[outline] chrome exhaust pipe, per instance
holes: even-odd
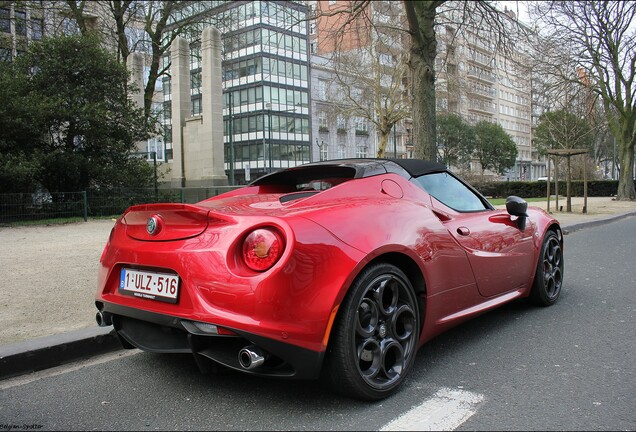
[[[112,316],[111,314],[100,311],[99,310],[96,314],[96,321],[98,326],[103,327],[109,326],[112,325]]]
[[[249,370],[256,368],[262,365],[265,361],[266,353],[262,350],[256,346],[250,345],[240,350],[238,354],[238,359],[240,364],[244,369]]]

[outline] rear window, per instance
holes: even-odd
[[[325,190],[354,178],[356,173],[356,169],[349,167],[337,166],[331,167],[320,166],[286,170],[262,177],[251,184],[258,186],[268,185],[279,186],[290,192],[297,191],[320,191]]]

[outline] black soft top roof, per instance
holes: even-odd
[[[437,172],[446,171],[446,166],[442,164],[435,162],[417,159],[390,159],[391,162],[395,163],[405,169],[411,176],[415,177],[430,173]]]
[[[408,179],[429,173],[446,171],[446,166],[435,162],[413,159],[347,159],[333,160],[311,163],[279,171],[262,177],[251,183],[253,185],[264,185],[301,183],[306,180],[329,177],[354,178],[363,178],[388,173],[396,173]]]

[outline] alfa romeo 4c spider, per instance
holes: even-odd
[[[411,370],[419,347],[445,330],[515,299],[525,298],[544,307],[558,300],[563,281],[563,235],[557,220],[515,196],[508,197],[505,210],[498,208],[441,164],[417,160],[349,159],[314,163],[271,173],[239,189],[193,204],[149,204],[130,207],[115,223],[100,260],[96,300],[98,325],[113,325],[124,347],[162,353],[192,353],[198,366],[205,370],[211,361],[245,373],[276,377],[326,380],[337,390],[358,399],[377,400],[394,393]]]

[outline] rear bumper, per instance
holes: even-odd
[[[316,379],[319,375],[325,351],[318,352],[233,328],[224,325],[223,328],[231,330],[236,336],[214,334],[204,329],[214,327],[207,323],[201,323],[173,316],[151,312],[107,302],[98,301],[96,305],[100,311],[111,319],[123,346],[127,348],[135,347],[149,352],[170,353],[192,353],[200,366],[203,357],[230,368],[243,372],[257,375],[299,379]],[[256,346],[266,353],[266,358],[263,364],[252,369],[246,369],[239,363],[239,351],[248,346]],[[203,330],[196,325],[203,324]]]

